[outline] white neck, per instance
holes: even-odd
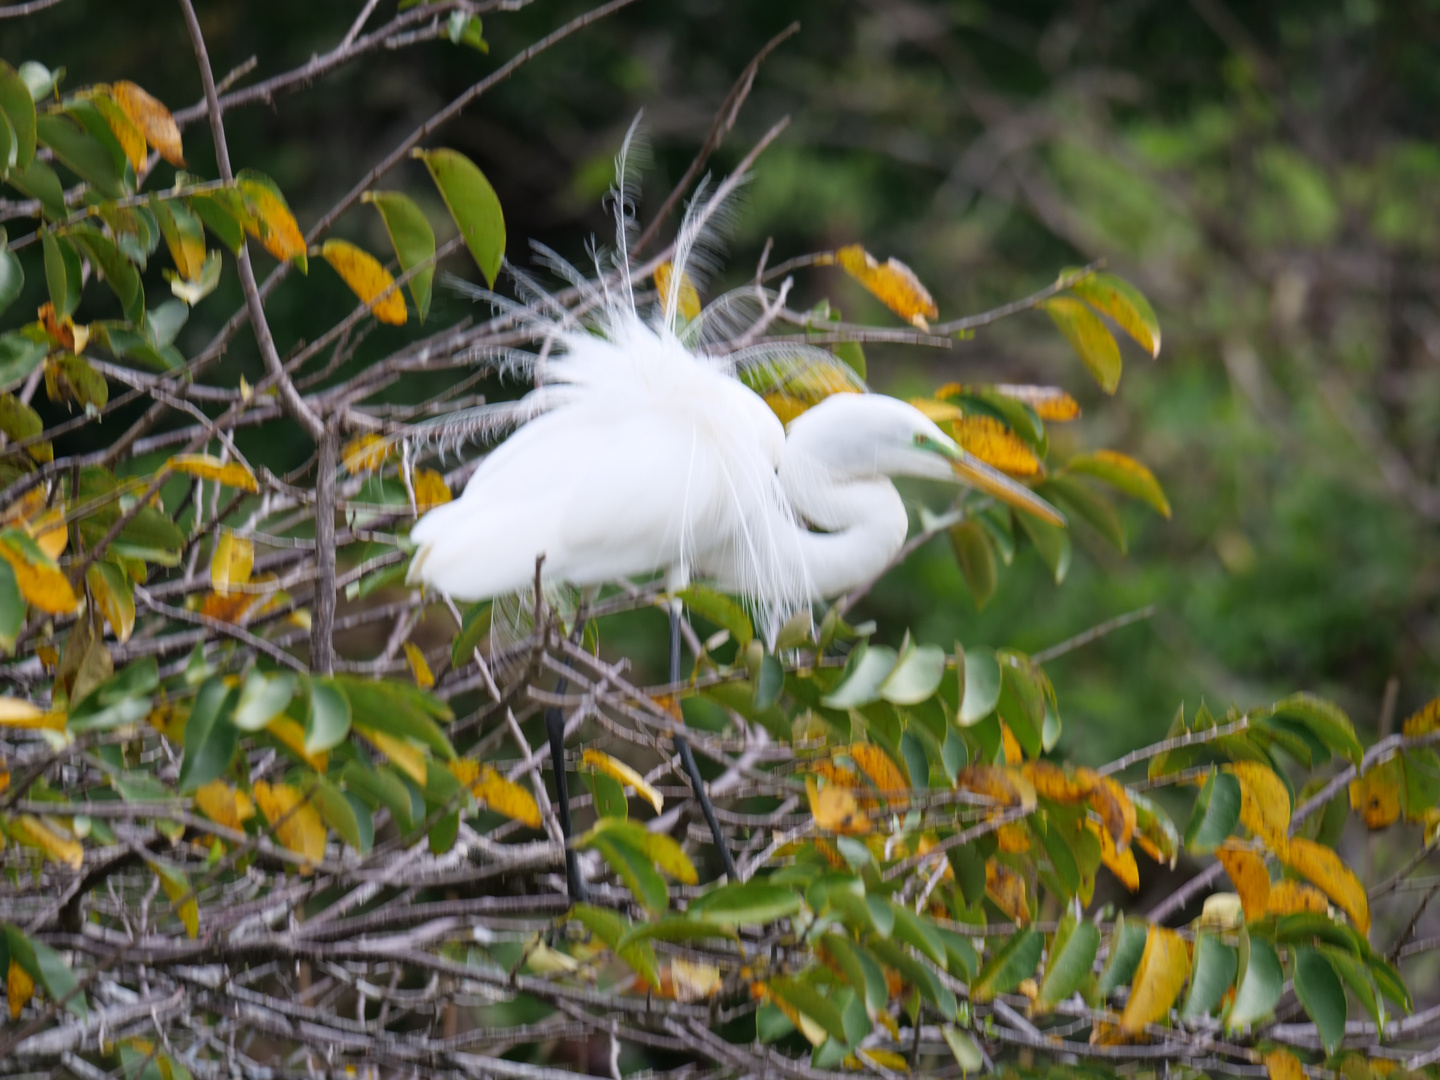
[[[798,516],[824,533],[797,528],[793,545],[812,598],[832,598],[880,574],[904,543],[909,521],[902,500],[892,483],[885,477],[858,479],[841,475],[787,445],[779,469],[780,481]]]

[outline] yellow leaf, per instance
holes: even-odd
[[[342,462],[346,470],[352,475],[361,475],[379,470],[390,455],[392,447],[390,443],[378,434],[365,434],[347,443],[342,450]]]
[[[435,685],[435,678],[421,649],[412,642],[408,641],[404,643],[404,650],[409,668],[416,683],[420,688],[428,690]]]
[[[251,216],[244,223],[246,230],[259,241],[266,251],[281,261],[294,261],[303,268],[306,251],[304,236],[282,196],[268,184],[252,179],[239,179],[238,185]]]
[[[938,310],[929,292],[909,267],[892,257],[885,264],[881,264],[857,243],[839,249],[835,254],[836,261],[841,267],[901,318],[923,330],[928,330],[928,319],[938,318]]]
[[[187,877],[182,871],[170,866],[156,862],[151,864],[151,869],[156,875],[166,896],[176,908],[176,912],[191,939],[197,938],[199,917],[198,898]]]
[[[1120,1030],[1125,1036],[1140,1035],[1147,1026],[1165,1018],[1190,974],[1189,948],[1184,938],[1176,931],[1153,925],[1149,929],[1144,951],[1132,981],[1132,989],[1120,1022]]]
[[[1113,319],[1124,331],[1153,357],[1158,357],[1161,338],[1160,327],[1149,302],[1139,291],[1123,279],[1107,273],[1093,273],[1070,285],[1070,291],[1081,297],[1097,310]],[[1075,271],[1062,271],[1062,279]]]
[[[1399,758],[1394,758],[1370,770],[1349,785],[1349,798],[1352,809],[1361,813],[1368,828],[1372,830],[1382,829],[1394,823],[1401,815],[1400,789],[1403,782],[1402,767]]]
[[[998,847],[1000,851],[1008,853],[1023,853],[1029,850],[1031,846],[1030,832],[1022,822],[1009,822],[1000,826],[996,834]]]
[[[39,848],[50,861],[63,864],[74,870],[79,870],[83,862],[83,849],[81,844],[69,834],[33,815],[25,814],[11,821],[10,828],[12,838],[23,845]]]
[[[1008,725],[1001,720],[1000,724],[1002,748],[1006,765],[1011,766],[1018,766],[1023,764],[1024,758],[1022,749],[1013,732]]]
[[[657,814],[663,810],[663,796],[638,773],[633,768],[603,752],[587,748],[582,755],[583,763],[611,777],[623,785],[632,786],[638,795],[650,803]]]
[[[1286,848],[1291,817],[1291,808],[1289,792],[1284,783],[1274,771],[1262,763],[1251,761],[1238,761],[1226,767],[1237,779],[1241,788],[1242,802],[1240,814],[1240,821],[1274,853],[1282,857]]]
[[[15,728],[35,730],[64,730],[67,718],[65,712],[48,712],[25,700],[8,696],[0,698],[0,728]]]
[[[452,495],[441,474],[428,468],[419,468],[414,471],[413,486],[418,510],[447,503],[452,500]]]
[[[1087,821],[1086,825],[1099,839],[1101,846],[1101,861],[1130,892],[1138,892],[1140,883],[1137,863],[1132,850],[1128,847],[1118,850],[1109,830],[1092,821]]]
[[[93,103],[102,116],[138,177],[142,174],[146,163],[146,141],[143,133],[116,98],[112,96],[97,96]]]
[[[771,392],[764,395],[764,400],[780,420],[782,425],[786,425],[809,408],[811,403],[806,402],[795,396],[788,394]]]
[[[7,977],[7,995],[11,1020],[18,1020],[22,1010],[32,997],[34,992],[34,982],[31,976],[13,957],[9,962]]]
[[[1031,921],[1027,898],[1027,888],[1025,880],[1016,870],[992,857],[986,860],[986,894],[1008,918],[1020,925],[1026,925]]]
[[[1111,778],[1097,776],[1095,786],[1088,797],[1089,806],[1100,818],[1102,824],[1117,850],[1127,849],[1134,834],[1137,818],[1135,807],[1123,786]]]
[[[159,101],[133,82],[121,81],[111,85],[111,92],[116,102],[141,132],[149,144],[154,147],[167,162],[178,167],[185,166],[179,129],[168,109]]]
[[[65,575],[49,560],[42,562],[32,562],[30,556],[9,540],[0,540],[0,556],[11,564],[19,588],[25,600],[36,607],[50,614],[66,615],[75,612],[79,605],[79,601]]]
[[[1205,899],[1201,915],[1195,922],[1195,929],[1238,930],[1244,923],[1243,902],[1237,893],[1225,892],[1212,894]]]
[[[1368,935],[1370,916],[1366,891],[1356,876],[1333,850],[1321,844],[1302,838],[1295,838],[1290,841],[1288,850],[1283,859],[1287,867],[1299,873],[1320,889],[1338,907],[1346,913],[1361,935]]]
[[[471,792],[491,810],[536,829],[542,826],[540,810],[532,793],[524,787],[509,780],[488,764],[481,765],[478,779],[471,787]]]
[[[908,1060],[901,1054],[895,1051],[862,1047],[858,1051],[859,1056],[882,1068],[887,1069],[893,1072],[906,1073],[910,1072]]]
[[[272,718],[263,729],[318,772],[324,773],[328,764],[328,751],[322,750],[307,754],[305,747],[305,734],[303,726],[283,713]]]
[[[363,303],[371,307],[372,312],[379,321],[396,326],[405,325],[408,316],[402,292],[396,287],[394,278],[378,260],[360,248],[343,240],[331,239],[322,244],[321,254]]]
[[[240,462],[225,463],[213,456],[197,454],[184,454],[170,458],[166,464],[171,469],[207,481],[215,481],[230,487],[254,493],[259,490],[258,480],[247,466]]]
[[[1292,880],[1284,879],[1274,883],[1270,890],[1266,913],[1274,915],[1285,915],[1306,912],[1324,914],[1329,912],[1329,904],[1324,894],[1312,886]]]
[[[426,757],[422,751],[408,741],[375,729],[356,724],[353,729],[387,756],[393,764],[423,788],[426,783],[427,773]]]
[[[195,805],[207,817],[218,825],[235,830],[242,830],[245,822],[254,816],[255,808],[249,796],[220,779],[215,779],[197,789],[194,796]]]
[[[915,397],[910,399],[910,404],[928,418],[938,424],[961,420],[965,415],[961,408],[949,402],[926,398]],[[964,389],[958,384],[954,384],[958,392]]]
[[[1305,1080],[1306,1075],[1300,1062],[1289,1050],[1277,1048],[1264,1053],[1263,1059],[1269,1080]]]
[[[902,805],[908,802],[909,783],[896,765],[882,749],[874,744],[857,743],[845,748],[845,752],[850,756],[870,780],[881,796],[886,798],[891,805]]]
[[[1041,304],[1106,394],[1113,394],[1118,387],[1122,370],[1122,361],[1117,343],[1105,324],[1080,300],[1065,296],[1055,296]]]
[[[1080,405],[1072,396],[1059,387],[1032,385],[997,384],[990,387],[993,391],[1029,405],[1042,420],[1053,422],[1067,422],[1078,418],[1081,414]]]
[[[110,564],[97,563],[92,564],[87,570],[86,579],[97,607],[111,627],[118,642],[122,644],[129,640],[134,627],[136,613],[133,595],[124,572]],[[123,588],[115,588],[118,583]]]
[[[1068,805],[1087,800],[1101,779],[1093,770],[1084,767],[1064,768],[1047,761],[1033,761],[1025,764],[1021,771],[1029,779],[1038,795],[1053,801]]]
[[[1415,737],[1429,733],[1440,727],[1440,696],[1432,700],[1405,720],[1402,727],[1402,734],[1407,737]]]
[[[1264,916],[1268,908],[1271,885],[1268,871],[1263,860],[1259,855],[1232,842],[1228,842],[1216,852],[1217,856],[1236,888],[1247,920],[1254,920]]]
[[[307,873],[324,859],[326,830],[316,807],[304,799],[300,790],[289,784],[272,784],[261,780],[254,783],[255,800],[266,819],[275,830],[276,837],[285,848],[302,856],[307,862],[300,872]]]
[[[700,314],[701,306],[697,290],[688,274],[682,272],[677,292],[677,308],[685,320],[692,320]],[[669,308],[673,269],[671,262],[667,261],[656,268],[654,275],[655,284],[663,307]]]
[[[1037,475],[1041,469],[1039,460],[1026,444],[998,419],[989,416],[975,415],[965,417],[952,423],[952,431],[963,449],[993,467],[1013,476],[1027,477]]]
[[[233,586],[247,584],[250,580],[254,559],[254,547],[250,540],[235,536],[233,532],[223,529],[217,539],[210,567],[211,584],[215,591],[222,595],[228,594]],[[256,594],[245,594],[248,600],[259,599]]]
[[[671,961],[668,968],[660,972],[662,994],[675,1000],[686,1003],[707,999],[717,993],[721,986],[720,970],[710,964],[690,961],[677,957]]]
[[[862,834],[870,831],[870,821],[862,812],[853,792],[842,786],[832,783],[821,789],[813,776],[807,776],[806,781],[809,804],[818,829],[849,834]]]

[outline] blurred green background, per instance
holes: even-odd
[[[1221,0],[1011,3],[801,0],[643,0],[547,52],[431,141],[468,153],[494,181],[508,216],[510,258],[524,265],[531,237],[581,260],[587,237],[609,232],[601,201],[623,131],[643,107],[655,151],[640,216],[653,211],[692,157],[731,83],[765,41],[794,19],[803,28],[770,57],[714,166],[723,172],[782,114],[794,123],[760,162],[737,218],[726,275],[746,279],[768,236],[777,260],[854,241],[913,266],[948,319],[1024,295],[1050,282],[1061,267],[1102,257],[1154,300],[1165,334],[1158,362],[1125,345],[1127,372],[1113,399],[1100,393],[1042,313],[1012,318],[945,352],[869,347],[871,385],[904,397],[952,380],[1060,383],[1084,404],[1081,421],[1052,428],[1053,460],[1097,446],[1121,449],[1150,464],[1171,497],[1173,521],[1126,505],[1132,550],[1123,560],[1078,525],[1072,571],[1058,587],[1033,550],[1022,548],[990,604],[978,611],[942,538],[886,578],[856,614],[928,641],[1044,648],[1112,616],[1154,603],[1156,615],[1050,665],[1067,727],[1062,751],[1096,762],[1162,734],[1178,703],[1248,704],[1304,688],[1334,697],[1373,730],[1390,680],[1397,679],[1396,720],[1439,691],[1440,321],[1436,306],[1440,3],[1334,0],[1223,6]],[[304,89],[226,117],[233,161],[274,175],[306,228],[382,155],[439,106],[585,6],[540,0],[516,12],[485,15],[488,54],[442,41],[375,54]],[[197,100],[201,89],[176,5],[68,0],[38,17],[4,24],[4,56],[66,66],[69,85],[132,77],[176,109]],[[333,48],[361,6],[356,0],[197,0],[218,76],[256,55],[247,84]],[[278,291],[270,312],[282,352],[324,330],[354,303],[335,276],[322,266]],[[893,325],[894,318],[835,270],[799,272],[796,303],[829,298],[851,318]],[[199,307],[178,344],[193,354],[240,301],[230,269],[219,293]],[[232,386],[261,367],[245,333],[206,380]],[[377,214],[358,207],[337,232],[385,252]],[[298,465],[307,448],[251,438],[247,448],[275,468]],[[192,125],[185,142],[194,171],[215,175],[207,131]],[[373,332],[359,361],[372,360],[418,333],[414,328]],[[386,182],[434,203],[421,166],[410,162]],[[466,314],[467,304],[439,289],[427,330]],[[610,630],[611,647],[639,645],[634,626]],[[74,438],[106,440],[122,427],[109,423]],[[394,14],[395,0],[382,0],[371,25]]]

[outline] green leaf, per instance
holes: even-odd
[[[981,1002],[992,1000],[996,995],[1013,991],[1021,981],[1033,975],[1040,960],[1044,944],[1044,936],[1035,930],[1026,928],[1016,932],[994,953],[971,985],[971,1000]]]
[[[158,685],[158,667],[154,658],[150,657],[127,666],[98,685],[73,707],[68,722],[69,729],[74,732],[110,729],[137,722],[151,710],[150,696]]]
[[[23,627],[26,607],[12,567],[8,560],[0,559],[0,644],[7,654],[13,653],[18,636]]]
[[[462,11],[451,12],[446,34],[453,44],[471,47],[484,54],[488,54],[490,45],[483,39],[482,22],[479,16],[469,15]]]
[[[1213,933],[1201,932],[1196,937],[1190,985],[1180,1011],[1181,1020],[1192,1020],[1209,1015],[1217,1007],[1234,980],[1238,969],[1238,957],[1235,948],[1225,944]]]
[[[762,653],[758,671],[756,675],[752,700],[752,708],[758,712],[768,709],[776,703],[784,687],[785,677],[784,667],[775,655],[767,651]]]
[[[243,222],[249,217],[238,193],[232,190],[219,190],[191,196],[186,200],[187,206],[221,244],[237,255],[244,238]]]
[[[930,767],[924,744],[909,730],[902,734],[899,744],[900,753],[905,765],[906,773],[911,788],[922,789],[930,787]]]
[[[744,608],[728,596],[703,586],[690,586],[677,594],[687,608],[723,629],[728,630],[732,638],[743,652],[754,636],[752,623]]]
[[[966,978],[974,977],[980,965],[980,955],[972,941],[968,936],[938,926],[933,928],[944,944],[948,958],[948,969],[953,975],[963,971]]]
[[[1355,996],[1377,1024],[1381,1019],[1374,981],[1369,969],[1357,956],[1346,950],[1329,945],[1320,945],[1318,950],[1345,985]]]
[[[917,646],[909,641],[878,689],[879,697],[897,705],[916,705],[929,699],[939,687],[946,668],[946,656],[944,650],[934,645]]]
[[[6,237],[3,227],[0,227],[0,314],[21,294],[25,279],[23,269],[18,258],[6,245]]]
[[[648,921],[637,924],[622,937],[618,947],[625,948],[636,942],[652,939],[673,942],[721,938],[734,939],[735,932],[727,927],[694,920],[685,916],[667,914],[658,919]]]
[[[64,188],[58,176],[49,164],[36,157],[25,169],[11,169],[5,181],[29,197],[40,201],[44,216],[52,221],[63,219],[68,215],[64,199]]]
[[[888,992],[883,973],[879,965],[864,948],[845,936],[832,932],[822,936],[821,943],[829,955],[839,966],[852,986],[862,997],[868,1012],[872,1015],[885,1008],[888,998]]]
[[[1346,950],[1357,956],[1367,955],[1369,951],[1368,943],[1350,925],[1338,923],[1325,914],[1310,912],[1304,912],[1281,917],[1275,921],[1274,939],[1277,944],[1309,943],[1317,939]]]
[[[1086,484],[1071,477],[1061,475],[1052,477],[1035,486],[1035,491],[1066,512],[1068,516],[1080,518],[1092,526],[1123,555],[1127,550],[1127,539],[1124,526],[1115,507],[1110,501]]]
[[[940,980],[932,969],[909,953],[899,944],[892,940],[878,939],[869,942],[868,946],[882,963],[898,972],[904,980],[910,983],[920,991],[921,995],[931,1002],[946,1019],[954,1018],[959,1007],[953,993]]]
[[[375,769],[359,761],[353,760],[347,763],[341,772],[340,777],[347,790],[360,796],[368,804],[375,807],[386,806],[402,832],[410,830],[416,823],[412,812],[414,805],[409,788],[389,767]]]
[[[1015,736],[1027,758],[1037,758],[1042,750],[1042,732],[1045,719],[1046,705],[1044,684],[1035,664],[1028,656],[1013,650],[997,650],[996,654],[1003,676],[1003,685],[998,704],[998,712]]]
[[[1365,753],[1356,735],[1352,721],[1340,707],[1329,701],[1309,693],[1297,693],[1283,699],[1272,706],[1270,715],[1291,717],[1301,722],[1313,735],[1334,752],[1343,755],[1357,765]]]
[[[31,164],[35,155],[37,135],[37,116],[34,99],[24,79],[10,64],[0,60],[0,111],[8,122],[13,137],[12,146],[14,158],[9,167],[24,170]],[[6,171],[5,163],[0,163],[0,174]]]
[[[979,523],[968,520],[951,527],[948,532],[955,558],[964,578],[974,597],[977,609],[982,609],[994,593],[998,583],[998,573],[995,553],[987,530]]]
[[[1403,979],[1395,967],[1378,954],[1372,954],[1366,957],[1367,965],[1378,989],[1384,996],[1407,1013],[1413,1012],[1413,1005],[1410,993]]]
[[[1102,450],[1072,457],[1065,466],[1064,473],[1076,473],[1092,476],[1121,492],[1146,504],[1167,519],[1171,517],[1171,508],[1159,482],[1148,468],[1130,456],[1107,450]]]
[[[1122,370],[1122,361],[1115,339],[1102,321],[1079,300],[1065,296],[1056,296],[1041,304],[1105,393],[1113,394],[1118,387]]]
[[[68,317],[74,313],[80,299],[83,281],[80,258],[68,240],[56,236],[50,229],[42,227],[40,231],[49,296],[58,318]]]
[[[987,649],[972,648],[964,651],[964,680],[962,698],[959,706],[958,719],[962,726],[973,725],[994,711],[1000,696],[1002,685],[1002,673],[995,653]]]
[[[1317,1027],[1327,1055],[1334,1054],[1344,1037],[1347,1014],[1347,1005],[1344,988],[1334,969],[1324,955],[1312,948],[1302,946],[1296,950],[1295,976],[1293,984],[1296,995]]]
[[[121,253],[112,240],[92,227],[76,225],[66,234],[102,273],[107,284],[120,301],[126,316],[137,327],[143,326],[145,315],[144,294],[139,275],[134,265]]]
[[[1187,849],[1193,852],[1209,852],[1215,850],[1231,835],[1238,823],[1242,798],[1240,784],[1232,774],[1212,769],[1200,792],[1185,831],[1184,841]]]
[[[802,908],[802,899],[796,891],[787,887],[752,881],[747,883],[731,883],[709,891],[690,903],[687,913],[690,918],[715,925],[734,927],[744,925],[761,925],[796,914]]]
[[[367,680],[348,676],[337,676],[332,684],[343,693],[349,702],[353,722],[396,736],[415,738],[450,761],[457,757],[448,739],[436,723],[435,718],[450,720],[454,715],[434,697],[416,688],[392,681]]]
[[[1284,980],[1281,963],[1273,945],[1264,939],[1255,938],[1242,930],[1240,950],[1240,975],[1234,1000],[1224,1022],[1227,1032],[1255,1024],[1271,1014],[1280,998]]]
[[[585,926],[623,960],[651,986],[659,986],[660,980],[655,952],[649,940],[643,939],[627,941],[626,936],[632,928],[631,923],[616,913],[587,904],[578,904],[571,908],[569,917],[578,921]]]
[[[342,743],[350,731],[351,717],[349,700],[330,680],[317,678],[310,681],[310,706],[305,726],[305,751],[308,756],[328,750]]]
[[[238,729],[228,721],[239,690],[227,688],[219,677],[211,677],[201,686],[186,724],[184,756],[178,781],[179,794],[190,794],[204,784],[220,776],[228,766],[234,754],[238,740]]]
[[[0,396],[0,429],[7,437],[16,442],[32,438],[42,434],[44,426],[38,413],[13,395],[7,393]],[[47,462],[53,460],[53,447],[49,441],[32,444],[27,450],[28,455],[36,461]]]
[[[428,221],[416,203],[400,192],[379,191],[365,193],[361,199],[374,205],[381,215],[402,271],[409,272],[412,268],[431,262],[425,269],[417,271],[407,284],[418,311],[421,322],[425,320],[430,305],[434,272],[433,260],[436,250],[434,233]]]
[[[3,930],[6,948],[10,961],[19,965],[56,1002],[68,998],[65,1007],[72,1014],[83,1019],[88,1018],[88,1010],[84,996],[78,992],[79,982],[59,954],[45,944],[25,935],[16,926],[5,924]]]
[[[232,723],[243,731],[252,732],[263,729],[272,719],[286,708],[294,695],[298,680],[293,672],[284,672],[268,677],[253,667],[246,677],[237,703],[231,718]]]
[[[843,1018],[838,1008],[830,1000],[823,996],[805,975],[771,978],[766,985],[772,994],[811,1018],[832,1037],[843,1044],[847,1040]]]
[[[628,818],[628,802],[623,784],[611,777],[598,771],[586,769],[582,773],[594,799],[596,815],[602,818]]]
[[[665,912],[669,901],[668,889],[663,879],[646,854],[619,837],[602,833],[593,838],[591,843],[618,875],[638,901],[650,911],[657,914]]]
[[[1117,919],[1110,941],[1108,958],[1099,978],[1096,990],[1102,998],[1107,997],[1117,988],[1128,983],[1133,976],[1143,954],[1150,926],[1141,920],[1124,918],[1122,914]]]
[[[1081,297],[1097,310],[1113,319],[1125,332],[1153,357],[1159,357],[1161,337],[1158,321],[1150,304],[1143,294],[1127,281],[1115,275],[1101,272],[1091,274],[1069,286],[1069,291]],[[1080,267],[1061,270],[1060,279],[1081,272]]]
[[[56,159],[107,198],[118,199],[129,195],[123,176],[109,148],[88,129],[71,116],[60,113],[47,113],[37,116],[36,129],[38,141],[52,150]]]
[[[948,954],[944,941],[933,924],[904,905],[887,900],[892,912],[894,921],[893,936],[896,940],[910,945],[943,970],[948,970]]]
[[[879,700],[881,686],[894,667],[897,659],[895,650],[885,646],[862,645],[857,645],[848,663],[842,680],[821,702],[827,707],[837,709],[855,708]]]
[[[1067,914],[1060,922],[1050,948],[1045,972],[1035,1003],[1037,1010],[1054,1006],[1072,996],[1089,976],[1097,954],[1101,937],[1099,929],[1093,923],[1077,920],[1074,915]]]
[[[984,1067],[985,1061],[983,1053],[978,1045],[969,1034],[952,1024],[946,1024],[941,1027],[942,1034],[961,1070],[962,1076],[967,1075],[971,1072],[978,1072]]]
[[[497,196],[481,170],[462,154],[450,149],[439,149],[431,151],[418,150],[413,153],[424,161],[478,267],[492,289],[498,274],[505,254],[506,234],[503,213]]]
[[[88,411],[102,409],[108,400],[108,386],[103,376],[93,368],[85,357],[69,352],[65,352],[52,357],[46,371],[47,393],[53,385],[59,400],[71,400]]]
[[[65,73],[65,68],[61,67],[51,71],[37,61],[27,61],[20,64],[17,72],[26,85],[33,101],[38,104],[41,100],[53,94]]]
[[[23,383],[45,358],[50,346],[42,331],[37,330],[33,333],[27,328],[0,334],[0,388],[10,390]]]
[[[1072,546],[1068,530],[1041,520],[1030,514],[1016,514],[1022,527],[1052,574],[1056,583],[1061,585],[1067,575],[1072,556]]]
[[[339,835],[342,840],[358,852],[363,852],[367,846],[363,838],[358,818],[353,805],[341,790],[324,777],[316,775],[312,780],[311,798],[325,823]]]

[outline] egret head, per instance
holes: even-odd
[[[905,402],[879,394],[840,393],[832,395],[794,419],[787,428],[787,445],[828,470],[836,479],[861,480],[901,476],[934,479],[963,484],[981,490],[1003,502],[1058,525],[1064,525],[1064,516],[1026,487],[969,454],[919,410]]]

